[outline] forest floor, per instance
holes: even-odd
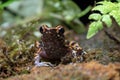
[[[23,74],[12,76],[5,78],[0,78],[2,80],[120,80],[120,44],[119,44],[115,41],[109,38],[104,32],[105,31],[101,31],[101,32],[89,40],[85,39],[85,35],[87,34],[82,35],[74,34],[70,32],[70,33],[67,38],[70,40],[71,40],[69,36],[75,36],[71,38],[78,42],[88,54],[84,55],[85,59],[82,63],[71,63],[66,65],[60,64],[58,66],[54,67],[35,67],[35,66],[30,64],[29,70],[30,70],[27,74]],[[118,36],[119,38],[120,34],[117,34],[117,38]],[[28,68],[27,64],[26,67]]]

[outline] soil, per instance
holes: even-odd
[[[120,63],[115,63],[113,64],[111,63],[107,65],[103,65],[95,61],[91,61],[87,63],[77,63],[71,64],[73,63],[66,65],[59,65],[56,67],[36,67],[32,68],[31,73],[29,74],[25,74],[17,76],[11,77],[5,80],[120,80]]]
[[[120,44],[119,44],[113,39],[112,39],[107,35],[106,35],[104,31],[99,32],[99,34],[98,34],[92,38],[88,40],[85,38],[86,34],[80,35],[76,34],[71,31],[69,34],[65,34],[68,35],[67,39],[72,40],[70,39],[72,38],[68,36],[74,36],[72,39],[78,42],[80,42],[79,43],[87,53],[84,57],[84,61],[81,63],[70,63],[66,65],[60,64],[58,66],[54,67],[35,67],[34,65],[28,64],[31,66],[26,65],[25,69],[26,68],[29,68],[30,72],[26,74],[24,74],[12,76],[5,78],[0,78],[0,80],[120,80]],[[116,34],[118,35],[114,36],[120,38],[120,34]],[[111,34],[115,32],[117,33],[117,31],[111,31]],[[120,29],[117,30],[119,30],[118,33],[119,33]],[[114,30],[113,28],[112,30]]]

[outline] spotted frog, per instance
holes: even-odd
[[[52,28],[50,28],[46,25],[44,25],[40,27],[39,30],[42,35],[41,40],[40,42],[36,42],[35,45],[35,46],[37,49],[35,53],[35,65],[38,66],[51,66],[53,64],[57,64],[62,63],[64,64],[72,62],[79,62],[83,61],[83,57],[82,57],[85,53],[85,52],[79,45],[79,44],[73,41],[69,42],[70,41],[65,40],[64,34],[65,30],[64,30],[63,26],[59,25],[59,26]]]

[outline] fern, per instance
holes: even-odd
[[[112,23],[112,21],[111,17],[113,17],[120,27],[120,2],[116,3],[111,2],[107,1],[100,1],[102,2],[98,2],[97,5],[98,6],[96,6],[91,10],[94,11],[98,11],[101,13],[94,13],[89,16],[90,21],[91,20],[95,20],[89,25],[89,27],[87,35],[87,39],[88,39],[94,36],[98,31],[103,29],[103,23],[105,23],[107,27],[111,27]]]

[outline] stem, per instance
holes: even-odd
[[[111,39],[115,41],[117,44],[120,44],[120,38],[111,33],[110,33],[106,30],[104,30],[105,34]]]

